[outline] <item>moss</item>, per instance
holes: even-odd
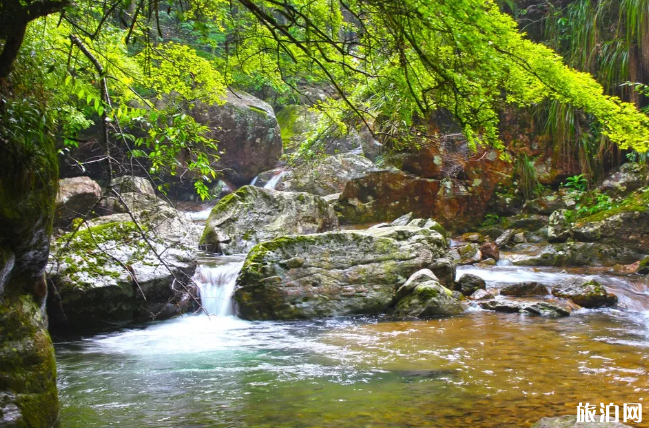
[[[598,222],[618,214],[629,212],[645,212],[649,207],[649,192],[644,192],[640,191],[632,194],[626,198],[619,204],[610,209],[597,213],[593,215],[581,218],[576,223],[577,226],[581,226],[588,223]]]

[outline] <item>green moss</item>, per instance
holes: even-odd
[[[638,191],[632,194],[626,198],[619,204],[607,210],[605,210],[590,216],[580,218],[576,223],[579,226],[589,223],[598,222],[618,214],[626,212],[645,212],[649,207],[649,192]]]

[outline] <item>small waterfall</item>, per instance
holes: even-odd
[[[272,177],[263,187],[266,189],[269,189],[274,190],[278,184],[281,179],[285,176],[287,172],[286,171],[282,171]]]
[[[234,314],[234,308],[232,299],[232,295],[234,291],[237,276],[243,265],[244,256],[224,256],[215,259],[216,263],[213,262],[199,265],[193,278],[194,282],[200,287],[201,303],[204,309],[211,315],[222,317]]]
[[[251,186],[255,186],[256,183],[259,177],[258,175],[254,177],[250,183]]]

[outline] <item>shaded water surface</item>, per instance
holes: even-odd
[[[558,320],[474,311],[460,317],[416,322],[382,322],[374,319],[332,320],[313,322],[246,322],[230,317],[192,316],[107,335],[56,344],[63,427],[349,427],[525,427],[542,417],[576,413],[577,402],[643,402],[649,395],[649,316],[644,313],[586,311]],[[649,419],[649,402],[645,403],[644,420]]]

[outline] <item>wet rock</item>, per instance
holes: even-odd
[[[499,247],[493,242],[488,242],[480,245],[480,251],[483,259],[492,259],[498,261],[500,257]]]
[[[256,176],[260,173],[274,168],[283,152],[280,128],[272,108],[269,104],[242,91],[227,91],[224,104],[199,105],[190,112],[197,122],[210,128],[209,136],[217,141],[220,153],[220,159],[214,167],[224,170],[226,178],[238,185],[248,184]]]
[[[494,241],[496,245],[500,248],[503,248],[509,245],[512,241],[514,237],[517,233],[517,230],[513,229],[509,229],[504,232]]]
[[[518,313],[542,316],[552,318],[569,316],[571,311],[567,307],[562,307],[556,304],[548,302],[529,301],[519,300],[508,300],[496,300],[482,301],[478,303],[481,308],[498,312],[511,313]]]
[[[456,262],[461,265],[472,264],[479,262],[483,258],[479,248],[478,244],[469,244],[454,248],[450,253]]]
[[[75,177],[59,180],[59,188],[56,200],[55,214],[56,212],[55,222],[57,226],[65,228],[69,227],[73,219],[87,215],[92,208],[96,206],[102,195],[102,189],[96,182],[88,177]]]
[[[621,246],[608,245],[599,243],[572,242],[543,245],[531,244],[519,244],[513,248],[513,253],[508,255],[509,260],[515,265],[522,266],[592,266],[596,265],[607,266],[613,266],[617,264],[630,264],[643,258],[643,254]]]
[[[475,265],[478,267],[489,267],[496,266],[497,264],[496,260],[495,260],[491,258],[486,258],[488,259],[483,260]]]
[[[643,165],[636,163],[626,163],[621,166],[618,171],[613,174],[604,181],[600,187],[600,190],[611,196],[623,196],[648,185],[648,171],[645,165]]]
[[[480,289],[486,289],[486,283],[483,279],[478,276],[471,274],[463,274],[457,282],[456,289],[460,291],[463,295],[467,296],[471,296],[474,292]]]
[[[475,243],[480,244],[485,242],[485,238],[482,234],[475,232],[470,232],[462,235],[462,239],[464,242]]]
[[[452,261],[443,258],[447,250],[447,242],[441,234],[433,229],[404,226],[391,226],[382,228],[303,235],[284,236],[257,245],[249,253],[237,281],[235,296],[240,316],[245,319],[305,319],[329,316],[361,314],[376,314],[385,312],[393,301],[395,294],[411,275],[422,269],[429,268],[441,282],[444,272],[453,272]],[[305,261],[299,267],[289,262],[297,253]]]
[[[559,210],[554,212],[550,216],[548,226],[548,242],[564,242],[570,238],[572,234],[570,229],[571,225],[568,219],[568,210]]]
[[[583,423],[585,422],[578,423],[576,415],[567,415],[567,416],[543,418],[534,424],[531,428],[620,428],[629,427],[631,426],[616,422],[591,422]]]
[[[304,164],[289,172],[277,186],[276,190],[288,191],[307,192],[316,195],[324,196],[335,193],[341,193],[349,180],[362,174],[374,168],[372,161],[362,156],[348,153],[334,156],[329,156],[321,160],[314,163]]]
[[[544,296],[548,295],[548,288],[544,285],[537,282],[524,282],[520,283],[508,285],[500,289],[500,294],[503,295],[519,297],[532,296]]]
[[[151,182],[148,178],[127,175],[114,178],[111,182],[112,189],[119,193],[130,193],[134,192],[148,195],[155,196],[155,191]]]
[[[445,316],[456,315],[462,313],[464,309],[459,300],[453,297],[452,291],[442,286],[432,272],[426,269],[426,270],[415,272],[397,292],[398,300],[392,314],[397,317],[410,318],[425,318],[437,316]]]
[[[487,291],[483,289],[477,289],[469,298],[469,299],[474,300],[485,300],[494,299],[494,295]]]
[[[220,252],[225,254],[246,253],[259,242],[266,241],[285,235],[310,234],[338,229],[338,220],[331,206],[321,197],[305,193],[276,191],[250,186],[244,186],[236,192],[222,199],[213,209],[207,221],[200,244],[209,251]]]
[[[48,312],[51,328],[60,331],[82,331],[90,329],[105,329],[129,322],[154,319],[163,319],[183,313],[193,308],[197,291],[190,280],[196,266],[196,252],[193,245],[182,245],[182,231],[176,229],[170,224],[156,229],[155,221],[146,224],[147,242],[143,238],[140,230],[127,214],[117,214],[101,218],[82,226],[76,233],[61,236],[53,244],[47,271],[51,291],[48,303]]]
[[[604,287],[596,281],[592,279],[575,278],[564,281],[552,289],[552,294],[557,297],[569,299],[581,306],[588,308],[596,308],[613,306],[617,304],[618,298],[613,294],[608,293]]]

